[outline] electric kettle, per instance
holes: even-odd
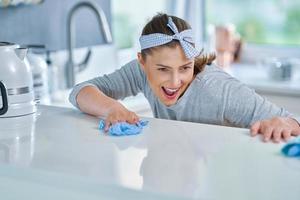
[[[7,117],[13,117],[26,115],[34,113],[36,110],[34,99],[33,83],[31,70],[29,66],[25,64],[24,59],[27,53],[27,48],[19,48],[19,45],[7,42],[0,42],[0,118]]]

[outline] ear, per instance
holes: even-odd
[[[138,61],[142,69],[145,71],[145,62],[143,58],[142,57],[141,53],[139,51],[137,54]]]

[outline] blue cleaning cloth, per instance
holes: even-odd
[[[142,129],[148,124],[148,121],[140,120],[139,122],[135,124],[131,124],[126,122],[120,122],[110,126],[108,130],[109,135],[116,136],[133,135],[135,135],[141,133]],[[104,130],[105,125],[105,121],[104,120],[100,120],[99,124],[99,128],[100,130]]]
[[[291,142],[290,142],[283,147],[281,151],[285,156],[290,157],[300,157],[300,137],[297,138]]]

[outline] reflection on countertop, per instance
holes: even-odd
[[[96,188],[104,184],[120,188],[114,192],[120,191],[124,188],[129,188],[145,194],[149,192],[159,194],[196,199],[297,199],[299,192],[298,182],[300,178],[298,160],[286,158],[279,154],[282,144],[262,143],[259,137],[253,138],[249,136],[249,130],[245,129],[150,118],[144,118],[150,122],[140,135],[124,137],[112,137],[102,133],[97,128],[99,119],[82,113],[74,109],[39,105],[37,113],[23,118],[13,118],[5,120],[0,119],[0,143],[7,145],[3,152],[0,147],[0,166],[7,166],[11,169],[20,168],[17,172],[27,170],[27,179],[0,173],[0,180],[18,185],[23,184],[25,188],[30,184],[36,183],[38,187],[47,186],[49,182],[60,185],[66,180],[59,178],[53,180],[49,174],[73,177],[75,181],[77,176],[84,181],[91,180],[98,181],[91,187]],[[8,196],[14,187],[10,184],[6,191],[1,191],[1,195]],[[75,187],[80,191],[85,191],[86,187]],[[45,174],[43,182],[39,175]],[[25,135],[25,139],[20,138]]]

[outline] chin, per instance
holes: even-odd
[[[178,99],[179,98],[177,98],[173,100],[168,100],[164,98],[160,100],[162,101],[162,103],[166,106],[171,106],[175,104],[176,104],[176,103]]]
[[[176,103],[164,102],[163,103],[164,105],[169,107],[170,106],[174,105]]]

